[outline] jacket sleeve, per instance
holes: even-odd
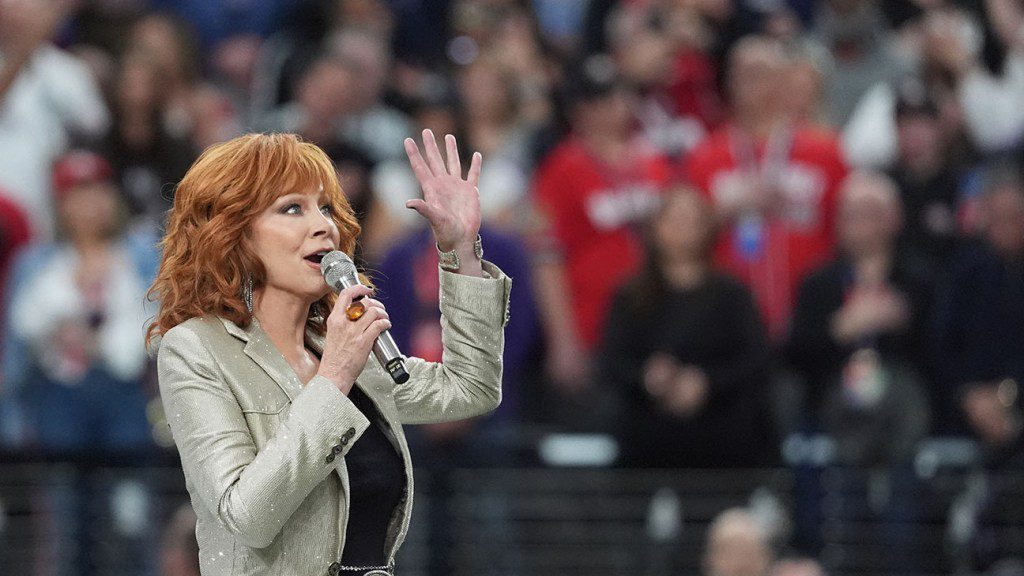
[[[436,423],[468,418],[486,413],[496,408],[501,400],[502,357],[504,345],[504,327],[508,320],[508,304],[512,280],[493,264],[483,261],[483,268],[488,278],[477,278],[440,270],[440,300],[443,352],[440,364],[413,357],[407,357],[405,363],[411,379],[394,387],[394,398],[402,422],[408,424]]]
[[[348,398],[326,379],[315,376],[292,403],[290,412],[281,422],[275,434],[261,450],[257,451],[239,404],[220,374],[220,370],[203,338],[184,324],[167,332],[160,344],[157,361],[161,396],[194,504],[203,506],[245,545],[259,549],[270,545],[284,524],[304,499],[334,468],[334,460],[344,455],[370,423]]]

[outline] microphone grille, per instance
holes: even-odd
[[[353,262],[349,256],[343,252],[339,251],[331,251],[323,257],[320,264],[322,273],[327,284],[332,287],[339,288],[341,279],[347,276],[357,277],[357,271]]]

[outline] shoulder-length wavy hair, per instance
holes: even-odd
[[[149,301],[159,301],[159,312],[147,331],[146,344],[189,318],[215,314],[246,328],[253,318],[244,303],[242,294],[247,275],[251,274],[254,289],[262,288],[267,274],[259,257],[249,247],[253,220],[279,197],[296,192],[308,192],[322,187],[341,237],[340,249],[352,257],[361,228],[341,188],[334,165],[321,149],[290,134],[248,134],[210,147],[195,161],[178,185],[162,244],[162,258],[158,274],[147,295]],[[326,333],[324,318],[334,303],[335,295],[329,291],[310,311],[306,325],[320,336]]]

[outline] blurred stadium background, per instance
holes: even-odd
[[[404,353],[439,360],[436,257],[429,235],[404,201],[419,194],[401,145],[424,128],[456,135],[465,152],[483,152],[484,254],[515,279],[506,343],[503,405],[486,419],[409,429],[419,490],[413,528],[398,563],[401,575],[715,575],[1024,574],[1024,236],[1024,3],[1020,0],[0,0],[0,575],[198,575],[193,518],[142,336],[157,304],[144,299],[159,262],[159,239],[176,183],[205,146],[251,131],[293,131],[327,150],[364,229],[357,256],[380,290]]]

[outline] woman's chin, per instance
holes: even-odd
[[[308,294],[308,298],[311,305],[321,300],[325,297],[331,292],[329,288],[323,286],[323,288],[313,291]]]

